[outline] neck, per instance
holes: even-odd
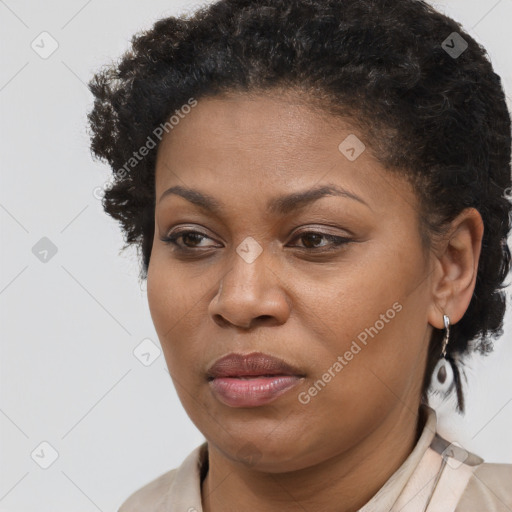
[[[246,468],[242,469],[209,444],[208,457],[209,463],[208,472],[202,483],[201,490],[204,512],[223,512],[234,510],[264,510],[270,512],[290,512],[298,510],[321,510],[325,512],[356,512],[368,502],[404,462],[412,451],[418,440],[424,424],[423,416],[415,417],[407,407],[402,407],[388,417],[374,432],[348,451],[337,454],[315,466],[284,473],[268,473]]]

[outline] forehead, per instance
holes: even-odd
[[[337,129],[350,127],[346,123],[305,103],[300,97],[287,94],[281,98],[275,93],[255,94],[232,93],[217,97],[201,98],[193,109],[180,120],[178,125],[165,134],[158,153],[179,149],[181,156],[198,157],[206,152],[216,156],[229,151],[244,155],[255,153],[279,155],[288,158],[298,155],[304,155],[318,148],[317,154],[321,154],[319,144],[323,139],[326,147],[330,142],[325,139],[333,122]]]
[[[163,138],[158,150],[156,169],[156,188],[157,200],[166,189],[174,185],[183,185],[226,195],[247,192],[249,198],[251,192],[270,196],[303,189],[324,182],[335,183],[367,198],[368,203],[385,204],[386,191],[407,195],[412,192],[409,185],[383,168],[373,154],[370,141],[345,118],[334,116],[309,104],[300,96],[292,95],[234,93],[224,96],[199,99],[197,105],[187,114]],[[405,200],[414,202],[414,196],[408,196]]]

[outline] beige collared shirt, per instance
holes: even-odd
[[[437,419],[435,411],[426,405],[421,405],[422,412],[426,417],[423,429],[415,448],[404,462],[382,487],[358,512],[453,512],[512,512],[512,464],[502,464],[484,463],[481,458],[458,447],[456,443],[451,444],[436,433]],[[207,443],[205,442],[190,453],[179,467],[168,471],[131,494],[122,504],[117,512],[203,512],[201,500],[201,469],[205,469],[207,462]]]

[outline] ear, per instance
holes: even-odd
[[[474,208],[466,208],[451,222],[449,230],[435,251],[434,269],[432,282],[432,303],[428,315],[428,320],[430,324],[439,329],[444,329],[443,314],[449,316],[451,324],[457,323],[464,315],[472,298],[475,287],[484,228],[483,220],[479,212]]]

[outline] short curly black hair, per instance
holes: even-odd
[[[122,224],[126,248],[134,243],[142,260],[140,277],[146,279],[154,232],[156,148],[135,162],[133,157],[174,113],[194,99],[232,92],[257,93],[279,89],[305,92],[311,103],[335,115],[349,115],[362,130],[377,159],[391,172],[397,172],[414,185],[421,211],[421,233],[426,247],[431,247],[435,239],[464,208],[473,207],[480,212],[485,226],[474,295],[463,318],[452,327],[448,353],[456,373],[457,409],[464,413],[464,399],[457,365],[470,350],[487,354],[494,348],[490,337],[502,336],[506,299],[504,281],[510,270],[510,251],[507,241],[511,225],[511,123],[500,78],[494,71],[485,51],[458,23],[419,0],[222,0],[200,7],[192,13],[158,20],[151,29],[132,36],[132,46],[117,63],[106,64],[88,83],[96,101],[88,116],[93,154],[108,163],[114,172],[112,185],[106,189],[102,201],[105,211]],[[421,399],[427,403],[432,371],[440,355],[443,330],[433,329]]]

